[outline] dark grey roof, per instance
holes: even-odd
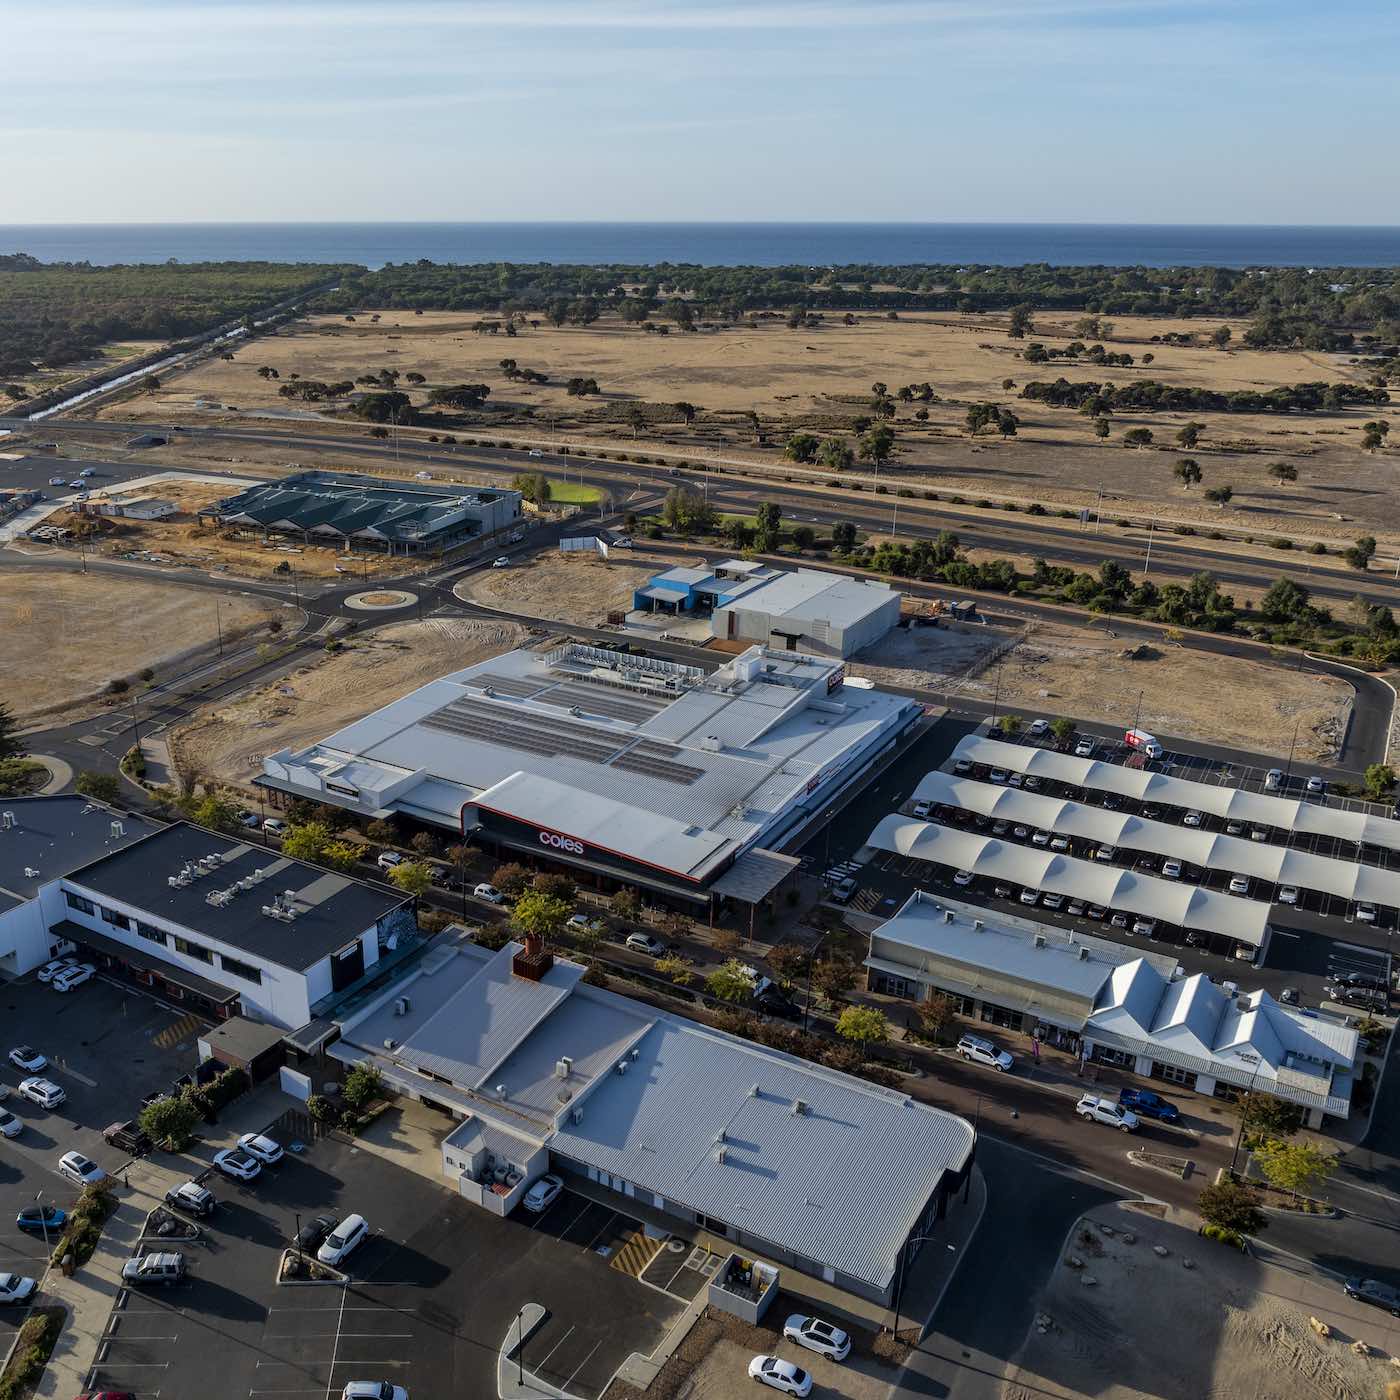
[[[241,1059],[252,1060],[280,1043],[286,1033],[284,1029],[237,1015],[202,1033],[201,1038],[213,1048],[222,1050]]]
[[[0,910],[33,897],[42,886],[105,855],[143,839],[159,829],[157,825],[139,817],[102,806],[83,797],[72,795],[0,799]],[[4,827],[4,814],[12,814],[13,826]],[[121,823],[121,834],[113,833],[113,822]]]
[[[157,832],[143,841],[74,872],[70,879],[79,886],[272,963],[300,972],[344,946],[385,915],[409,902],[400,892],[282,857],[277,851],[182,823]],[[189,864],[216,853],[223,863],[181,887],[168,884]],[[287,891],[293,891],[297,917],[288,923],[261,912]],[[259,871],[267,872],[260,881],[221,904],[209,903],[208,895],[227,890]]]

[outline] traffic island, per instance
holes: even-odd
[[[297,1248],[287,1248],[280,1255],[275,1282],[280,1285],[346,1285],[350,1276],[320,1262]]]

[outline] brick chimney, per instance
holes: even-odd
[[[515,976],[532,981],[540,981],[553,965],[553,955],[544,948],[543,938],[539,934],[531,933],[526,935],[523,950],[515,954],[512,961],[512,971]]]

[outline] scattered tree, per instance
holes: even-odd
[[[432,872],[428,864],[420,862],[404,862],[393,867],[389,872],[389,879],[396,887],[405,893],[414,896],[422,896],[432,887]]]
[[[1221,1180],[1205,1187],[1198,1198],[1197,1209],[1206,1223],[1244,1235],[1256,1234],[1266,1226],[1267,1219],[1260,1207],[1259,1195],[1246,1185],[1226,1176]]]
[[[709,974],[706,979],[706,988],[709,994],[719,1000],[737,1004],[750,1000],[754,984],[749,974],[738,960],[730,959]]]
[[[120,794],[120,786],[118,778],[112,774],[89,771],[79,772],[74,784],[75,790],[81,795],[106,803],[115,802]]]
[[[1253,1148],[1253,1157],[1268,1182],[1275,1187],[1292,1192],[1295,1197],[1300,1193],[1320,1186],[1336,1167],[1338,1157],[1313,1144],[1305,1142],[1290,1142],[1278,1139],[1267,1139]]]
[[[1360,571],[1366,571],[1372,558],[1376,554],[1377,543],[1374,537],[1359,537],[1352,546],[1343,551],[1343,558],[1348,565]]]
[[[1152,444],[1154,436],[1152,430],[1144,427],[1136,427],[1127,430],[1124,434],[1123,441],[1125,446],[1139,449]]]
[[[1183,426],[1177,433],[1175,439],[1178,445],[1187,450],[1194,450],[1198,445],[1200,437],[1206,430],[1206,425],[1192,421]]]
[[[1297,468],[1288,463],[1280,462],[1274,462],[1267,469],[1268,475],[1280,483],[1290,484],[1297,481],[1299,474]]]
[[[873,1007],[852,1005],[843,1009],[836,1023],[836,1030],[839,1035],[864,1050],[887,1039],[889,1032],[889,1024],[882,1012]]]

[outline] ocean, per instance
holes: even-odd
[[[1400,228],[1379,227],[1079,224],[643,223],[211,223],[131,225],[0,225],[0,253],[23,252],[47,262],[133,263],[253,260],[359,264],[372,268],[424,259],[439,263],[689,263],[713,265],[943,264],[1282,267],[1400,266]]]

